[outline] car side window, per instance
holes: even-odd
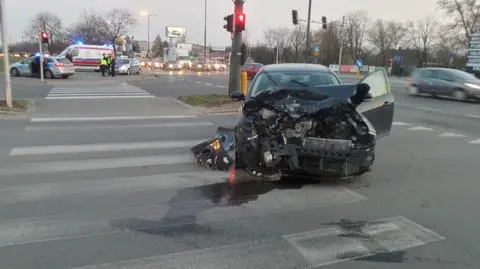
[[[423,69],[425,70],[421,70],[420,75],[420,77],[427,78],[433,78],[434,76],[432,71],[430,70],[429,70]]]
[[[371,87],[369,88],[371,88],[369,92],[372,96],[373,97],[377,97],[382,96],[388,94],[389,89],[388,82],[384,73],[384,72],[379,71],[370,74],[361,82],[366,83]]]

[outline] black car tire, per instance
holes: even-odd
[[[453,93],[453,98],[454,96],[455,100],[462,102],[466,101],[467,98],[466,95],[465,91],[461,89],[455,89]]]
[[[21,76],[20,75],[20,73],[18,69],[16,68],[12,68],[11,71],[11,75],[17,77]]]
[[[44,77],[49,79],[53,79],[54,77],[53,73],[49,70],[46,70],[44,74]]]

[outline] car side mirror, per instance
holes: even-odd
[[[243,93],[239,91],[237,91],[233,92],[230,96],[230,98],[235,100],[242,101],[243,101],[245,97]]]

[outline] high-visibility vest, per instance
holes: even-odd
[[[108,63],[106,58],[101,58],[100,64],[103,65],[107,65]]]

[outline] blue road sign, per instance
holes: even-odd
[[[359,67],[363,66],[363,60],[362,59],[358,59],[356,62],[356,65]]]
[[[319,47],[315,47],[314,50],[315,51],[317,52],[321,50],[320,49]]]

